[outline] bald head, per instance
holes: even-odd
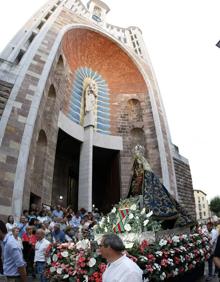
[[[38,229],[36,232],[36,236],[38,241],[42,240],[45,236],[45,231],[42,229]]]

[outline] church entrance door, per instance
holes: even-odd
[[[105,149],[93,146],[93,151],[93,205],[103,212],[109,212],[111,209],[113,204],[118,203],[120,198],[120,172],[119,159],[120,155],[119,151],[115,150]]]
[[[66,207],[69,205],[73,207],[76,212],[78,208],[78,189],[79,167],[79,160],[80,148],[81,142],[72,137],[60,129],[58,135],[57,145],[56,152],[54,170],[53,180],[52,197],[52,205],[60,204],[62,206]]]

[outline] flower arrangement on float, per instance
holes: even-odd
[[[57,281],[82,282],[92,281],[101,282],[102,280],[102,273],[105,271],[106,265],[101,257],[93,248],[91,242],[87,239],[76,242],[78,243],[63,243],[58,245],[52,244],[48,247],[47,252],[47,265],[45,274],[48,279],[53,282]]]
[[[144,239],[141,243],[134,241],[132,247],[127,247],[127,255],[139,265],[143,269],[144,277],[150,281],[161,281],[173,277],[175,277],[193,269],[210,257],[210,248],[208,236],[203,233],[195,233],[193,234],[185,234],[171,237],[168,239],[161,239],[157,244],[151,245]],[[61,280],[72,282],[92,281],[101,282],[102,280],[102,274],[106,267],[106,263],[97,252],[94,243],[87,240],[83,240],[76,243],[68,243],[57,245],[51,245],[47,251],[48,255],[46,273],[47,278],[51,281],[63,281]]]
[[[137,258],[136,262],[143,270],[145,278],[149,278],[150,281],[160,281],[181,275],[186,272],[190,271],[208,259],[210,255],[210,238],[206,234],[202,233],[196,233],[192,234],[184,234],[176,236],[176,235],[168,239],[161,239],[156,245],[152,246],[148,246],[147,241],[142,241],[142,243],[134,248],[129,252],[132,256]]]
[[[112,208],[111,212],[104,216],[102,218],[94,228],[94,232],[97,234],[112,233],[112,232],[117,233],[138,233],[146,231],[157,231],[161,229],[160,221],[155,221],[152,216],[153,216],[153,212],[145,208],[139,209],[139,202],[134,198],[130,198],[128,199],[122,200],[116,205]]]

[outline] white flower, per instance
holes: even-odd
[[[50,272],[52,273],[56,271],[56,268],[54,267],[50,267]]]
[[[115,213],[116,212],[116,208],[114,206],[113,209],[112,208],[111,213]]]
[[[144,220],[143,225],[146,226],[148,224],[149,220],[147,219],[148,220]]]
[[[110,220],[108,215],[107,218],[107,222],[110,223]]]
[[[90,243],[88,239],[83,240],[79,241],[76,243],[76,249],[84,249],[84,250],[89,248],[90,247]]]
[[[68,255],[69,255],[67,251],[62,251],[64,252],[61,252],[62,257],[68,257]]]
[[[154,269],[158,269],[160,271],[161,270],[161,266],[159,264],[155,263],[154,264]]]
[[[134,244],[135,243],[129,242],[125,242],[124,245],[125,243],[125,248],[128,249],[132,248]]]
[[[100,227],[103,227],[105,220],[105,218],[103,216],[101,220],[99,223]]]
[[[153,211],[150,211],[150,212],[146,214],[147,219],[148,218],[152,216],[153,215]]]
[[[134,210],[135,211],[137,207],[136,204],[133,204],[130,208],[130,210]]]
[[[57,268],[57,273],[60,274],[62,273],[62,268]]]
[[[57,255],[55,253],[52,258],[52,259],[55,263],[58,259]]]
[[[130,231],[131,229],[131,228],[130,224],[126,223],[128,224],[125,224],[124,228],[126,231]]]
[[[129,215],[129,219],[133,219],[134,217],[133,213],[130,213]]]
[[[63,277],[63,279],[65,279],[69,278],[69,274],[65,274]]]
[[[156,251],[155,254],[157,257],[162,257],[163,253],[160,251]]]
[[[205,254],[203,253],[205,252],[201,249],[199,250],[201,255]]]
[[[167,245],[167,240],[161,239],[159,243],[159,244],[161,247]]]
[[[180,242],[179,237],[180,236],[176,236],[176,235],[172,237],[173,242],[177,243]]]
[[[106,226],[104,229],[105,232],[108,232],[108,230]]]
[[[176,276],[177,276],[179,272],[178,273],[178,268],[175,268],[174,272],[173,270],[173,275]]]
[[[169,263],[172,267],[174,265],[173,260],[173,259],[168,258],[168,265]]]
[[[85,275],[82,277],[84,278],[83,282],[88,282],[88,277],[89,276]]]
[[[180,246],[180,249],[184,251],[187,251],[185,247],[184,246]]]
[[[166,275],[164,271],[160,276],[160,279],[163,280],[166,278]]]
[[[96,259],[94,258],[90,258],[89,263],[88,261],[88,265],[89,267],[93,267],[96,263]]]
[[[140,214],[142,215],[146,213],[146,209],[144,208],[143,208]]]

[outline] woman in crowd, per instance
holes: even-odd
[[[27,226],[26,228],[26,232],[22,235],[23,249],[23,254],[24,258],[27,263],[27,273],[33,274],[32,275],[32,277],[35,277],[34,269],[33,267],[34,261],[35,245],[37,240],[36,237],[36,231],[35,227],[31,226]]]
[[[14,221],[14,217],[11,215],[9,215],[8,218],[6,225],[6,226],[8,233],[12,233],[12,229],[16,226],[16,223]]]

